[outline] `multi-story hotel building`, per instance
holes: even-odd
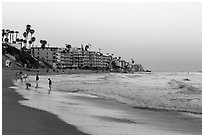
[[[47,62],[52,65],[53,65],[54,62],[55,64],[55,59],[56,53],[58,49],[57,47],[47,47],[43,48],[39,47],[32,47],[31,50],[31,55],[33,55],[35,57],[39,59],[41,59]]]
[[[88,51],[82,50],[79,48],[73,48],[68,52],[67,53],[65,49],[59,49],[56,54],[56,63],[59,69],[60,68],[107,68],[109,66],[110,56],[106,56],[101,54],[101,53],[93,51]]]
[[[31,54],[35,57],[45,61],[57,68],[78,68],[97,69],[114,69],[112,65],[112,62],[114,62],[117,67],[121,69],[129,69],[135,71],[143,71],[143,69],[142,65],[138,64],[129,64],[131,63],[124,61],[126,60],[120,60],[116,58],[112,58],[112,56],[106,56],[99,52],[82,50],[81,48],[72,48],[68,51],[66,48],[48,47],[43,48],[39,47],[32,47],[31,50]]]

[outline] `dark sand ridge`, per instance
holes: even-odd
[[[57,116],[53,114],[40,110],[35,109],[20,105],[18,102],[20,100],[24,100],[24,98],[12,90],[15,90],[8,87],[13,86],[12,79],[16,78],[15,73],[20,70],[16,70],[4,69],[3,67],[2,72],[2,134],[5,135],[61,135],[59,134],[66,135],[82,135],[86,134],[78,130],[73,126],[68,124],[57,118]],[[35,72],[25,72],[30,75],[34,75],[37,73]],[[40,73],[42,74],[42,70]]]

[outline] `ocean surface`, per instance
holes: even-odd
[[[32,84],[29,90],[25,90],[25,83],[21,83],[19,80],[14,82],[16,91],[28,100],[20,101],[20,104],[31,107],[47,111],[57,115],[61,119],[70,124],[74,125],[82,131],[91,134],[185,134],[195,134],[200,133],[201,128],[202,100],[202,73],[194,72],[184,72],[158,73],[136,73],[132,74],[122,73],[103,73],[81,74],[77,74],[67,75],[69,74],[46,76],[40,76],[39,84],[39,88],[35,88],[35,77],[30,75],[27,81]],[[49,92],[48,83],[48,78],[51,78],[53,85],[53,89]],[[184,117],[190,122],[183,125],[186,121]],[[179,116],[181,112],[183,116]],[[170,124],[173,120],[173,125]]]

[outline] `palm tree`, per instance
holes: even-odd
[[[45,41],[44,39],[44,45],[48,44],[47,43],[46,39]]]
[[[27,40],[25,39],[23,40],[24,46],[25,49],[26,47]]]
[[[36,39],[35,37],[32,37],[31,40],[33,44],[32,47],[34,47],[34,43]]]
[[[10,30],[8,28],[6,31],[6,37],[8,40]]]
[[[43,48],[44,50],[46,43],[47,45],[47,41],[45,40],[40,40],[42,50]]]
[[[134,64],[134,60],[132,58],[131,60],[132,64]]]
[[[5,29],[2,29],[2,43],[4,40],[4,36],[6,36],[6,32]]]
[[[64,44],[66,45],[66,49],[69,54],[70,48],[71,50],[71,45],[69,44]]]
[[[31,29],[30,28],[31,38],[32,38],[33,33],[34,35],[35,30]]]
[[[29,24],[27,24],[26,27],[26,32],[27,34],[26,39],[28,42],[28,37],[31,29],[31,25]],[[26,45],[27,47],[27,42]]]
[[[115,54],[111,54],[111,58],[113,59],[113,55]]]
[[[44,50],[45,46],[44,48],[45,45],[43,45],[43,40],[40,40],[41,45],[41,49],[42,47]]]
[[[86,51],[88,51],[89,45],[86,45],[85,48]]]
[[[29,49],[30,49],[32,42],[32,40],[30,40],[29,43]]]
[[[27,32],[24,32],[23,35],[26,39],[27,37]]]
[[[21,39],[19,41],[21,45],[21,51],[22,49],[22,45],[24,41],[25,40]]]
[[[31,29],[31,25],[27,24],[29,25],[26,25],[26,31],[28,35]]]
[[[27,36],[28,36],[27,32],[24,32],[23,35],[26,41],[26,43],[24,43],[25,45],[24,44],[25,48],[27,45]]]

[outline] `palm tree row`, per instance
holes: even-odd
[[[32,47],[34,47],[34,43],[36,39],[33,35],[35,32],[35,30],[30,27],[32,26],[28,24],[27,26],[26,24],[26,28],[24,33],[23,34],[24,39],[19,39],[18,36],[19,31],[18,33],[18,31],[14,31],[7,29],[8,30],[2,29],[2,41],[4,42],[17,43],[17,42],[21,44],[21,50],[22,48],[22,44],[24,43],[23,51],[25,49],[26,51],[27,47],[27,44],[29,44],[28,49],[30,49],[32,44]],[[84,46],[85,45],[81,45],[81,50],[84,51],[88,51],[88,50],[91,46],[91,44],[87,44]],[[113,62],[118,61],[116,60],[120,61],[121,59],[121,57],[113,57],[113,54],[107,53],[108,56],[112,56],[111,57],[113,60]],[[44,48],[46,47],[47,41],[45,40],[40,40],[41,46],[41,48],[45,49]],[[69,53],[70,50],[72,46],[70,44],[66,44],[65,43],[66,47],[64,52]],[[99,47],[99,52],[96,52],[100,54],[98,55],[104,55],[101,53],[101,49]],[[132,59],[131,58],[131,63],[133,64],[136,62]]]
[[[17,36],[19,32],[17,31],[15,31],[7,29],[8,30],[2,29],[2,42],[5,42],[16,43],[16,42],[18,38],[18,36]],[[14,34],[16,34],[15,39],[14,38]]]

